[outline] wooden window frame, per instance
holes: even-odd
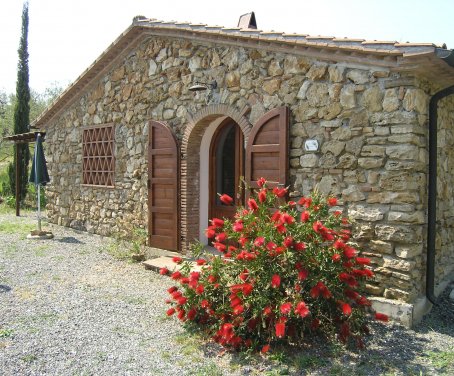
[[[105,124],[95,125],[83,127],[82,132],[82,186],[106,188],[115,188],[115,127],[114,123],[107,123]],[[107,169],[100,170],[99,167],[104,159],[104,165]],[[111,128],[109,132],[102,132],[103,130]],[[100,136],[107,136],[111,137],[98,138]]]

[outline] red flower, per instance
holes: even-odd
[[[270,242],[267,243],[266,247],[269,251],[273,251],[277,246],[275,243],[270,241]]]
[[[182,305],[186,304],[186,303],[188,299],[186,297],[182,296],[177,299],[177,303],[180,305]]]
[[[301,220],[302,222],[306,222],[308,221],[310,217],[310,213],[307,211],[305,211],[301,213]]]
[[[188,311],[187,316],[188,319],[192,321],[195,317],[197,312],[196,309],[192,308],[192,309]]]
[[[197,284],[196,290],[196,294],[201,295],[204,291],[204,286],[200,284],[198,286]]]
[[[240,273],[239,277],[242,281],[246,281],[248,279],[249,271],[246,269],[244,269],[243,272]]]
[[[331,258],[332,258],[332,261],[337,262],[339,262],[341,259],[341,255],[336,253],[337,254],[333,254]]]
[[[283,241],[284,246],[288,248],[290,248],[293,244],[293,238],[291,236],[287,236]]]
[[[254,246],[259,247],[263,246],[265,240],[264,237],[257,237],[254,241]]]
[[[171,278],[175,280],[177,280],[181,279],[182,275],[181,272],[177,271],[176,270],[173,274],[172,272]]]
[[[169,294],[171,294],[178,290],[179,289],[175,286],[170,287],[168,290],[167,290]]]
[[[356,251],[353,247],[347,246],[345,246],[344,253],[343,251],[345,257],[350,258],[348,259],[355,257],[356,253]]]
[[[281,234],[285,233],[286,231],[286,229],[284,225],[280,223],[279,223],[275,225],[276,230]]]
[[[271,286],[275,288],[279,287],[281,282],[281,279],[279,275],[275,274],[272,277],[271,282]]]
[[[343,314],[348,316],[351,315],[352,311],[352,310],[351,306],[347,303],[343,302],[340,302],[341,307]]]
[[[169,272],[169,270],[165,267],[161,268],[160,267],[159,273],[162,275],[167,275]]]
[[[303,242],[299,242],[294,244],[294,249],[297,251],[302,251],[306,249],[306,244]]]
[[[201,266],[202,265],[206,264],[206,260],[204,259],[200,259],[196,260],[197,265]]]
[[[340,239],[338,239],[333,243],[333,247],[337,250],[340,250],[345,248],[346,244]]]
[[[276,222],[280,221],[281,213],[277,210],[278,211],[274,212],[271,218],[272,221],[275,222]]]
[[[240,220],[238,221],[236,221],[233,225],[233,231],[236,232],[240,232],[242,231],[244,226],[242,221]]]
[[[266,200],[266,198],[267,194],[265,189],[263,189],[259,192],[258,197],[260,203],[264,203]]]
[[[287,191],[287,189],[285,188],[280,188],[277,187],[273,188],[273,194],[277,197],[284,197],[286,195]]]
[[[209,275],[208,280],[208,282],[213,283],[215,283],[217,279],[216,278],[215,276],[211,275]]]
[[[211,222],[215,228],[221,228],[224,224],[224,220],[217,218],[213,218],[212,217]]]
[[[355,277],[347,273],[343,272],[342,271],[339,275],[339,279],[343,282],[347,284],[351,287],[355,287],[359,284],[358,283],[355,278]]]
[[[249,284],[250,283],[245,283],[242,288],[242,292],[244,296],[247,296],[251,294],[253,290],[253,285]]]
[[[221,194],[219,198],[222,203],[226,205],[231,205],[233,202],[233,198],[226,194],[223,194],[222,196]]]
[[[226,251],[226,245],[223,244],[218,242],[214,242],[213,244],[214,248],[215,248],[219,251],[223,253]]]
[[[310,294],[312,298],[317,298],[320,294],[326,299],[330,298],[332,295],[328,288],[320,281],[310,290]]]
[[[268,316],[272,314],[272,310],[271,307],[268,306],[263,309],[263,314],[264,316]]]
[[[201,307],[205,309],[209,307],[209,302],[206,300],[202,300],[201,303]]]
[[[212,226],[208,227],[205,231],[205,234],[208,239],[214,238],[216,234],[216,233],[213,227]]]
[[[294,217],[287,213],[282,213],[280,219],[282,223],[291,224],[295,222],[295,221]]]
[[[254,211],[258,210],[258,206],[255,200],[251,198],[247,201],[247,203],[248,207],[253,211]]]
[[[338,211],[334,211],[333,215],[336,217],[338,217],[343,213],[341,211],[337,210]]]
[[[175,309],[173,308],[171,308],[167,310],[167,313],[166,311],[167,316],[171,316],[175,313]]]
[[[389,320],[388,316],[382,313],[377,313],[379,312],[375,313],[375,319],[380,321],[387,322]]]
[[[233,314],[235,315],[239,315],[243,313],[244,311],[244,307],[240,304],[233,307]]]
[[[257,184],[261,189],[266,183],[266,182],[265,178],[262,177],[257,180]]]
[[[314,222],[313,226],[312,226],[314,231],[317,233],[321,233],[322,232],[324,228],[323,224],[319,221],[315,221],[317,222]]]
[[[298,302],[295,309],[295,313],[299,315],[303,318],[307,316],[310,312],[305,303],[306,302],[301,301],[299,302]]]
[[[270,348],[270,345],[268,344],[266,345],[264,345],[261,350],[261,353],[264,354],[268,352]]]
[[[329,206],[335,206],[337,203],[337,198],[333,197],[329,197],[327,201]]]
[[[369,265],[371,261],[369,258],[361,257],[357,257],[356,259],[356,263],[362,265]]]
[[[182,262],[182,258],[177,256],[176,256],[172,258],[172,261],[178,264],[180,264]]]
[[[222,232],[218,234],[215,238],[216,241],[219,242],[225,242],[225,241],[227,237],[226,233]]]
[[[372,303],[367,298],[363,296],[361,296],[357,298],[356,301],[359,305],[366,306],[371,306]]]
[[[289,314],[290,313],[292,308],[292,304],[289,302],[285,303],[283,303],[280,307],[280,312],[285,315]]]
[[[300,269],[298,272],[298,278],[301,282],[302,281],[306,279],[308,275],[308,271],[305,269]]]
[[[285,335],[285,321],[279,320],[275,325],[275,329],[276,337],[281,338]]]
[[[247,238],[243,236],[241,237],[240,237],[238,241],[241,246],[243,246],[248,242],[248,238]]]

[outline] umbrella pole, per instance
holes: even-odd
[[[41,228],[41,223],[40,206],[40,184],[37,185],[38,191],[37,189],[38,199],[38,215],[37,213],[38,219],[38,230],[41,234],[42,229]]]

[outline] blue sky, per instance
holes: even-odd
[[[199,1],[163,0],[30,0],[30,30],[29,38],[30,68],[30,87],[41,92],[55,81],[64,87],[78,77],[131,23],[135,14],[167,21],[189,21],[230,27],[236,26],[240,15],[255,10],[258,29],[302,33],[316,35],[410,42],[432,42],[438,44],[446,43],[449,48],[454,48],[454,34],[451,26],[454,13],[454,0],[325,0],[269,1],[259,0]],[[19,44],[22,0],[0,0],[1,67],[0,72],[0,90],[15,92],[17,61],[17,49]]]

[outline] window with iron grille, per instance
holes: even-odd
[[[99,126],[86,127],[83,131],[82,149],[83,153],[83,184],[97,186],[103,186],[114,187],[114,168],[115,164],[114,153],[114,137],[115,133],[113,124],[104,124]]]

